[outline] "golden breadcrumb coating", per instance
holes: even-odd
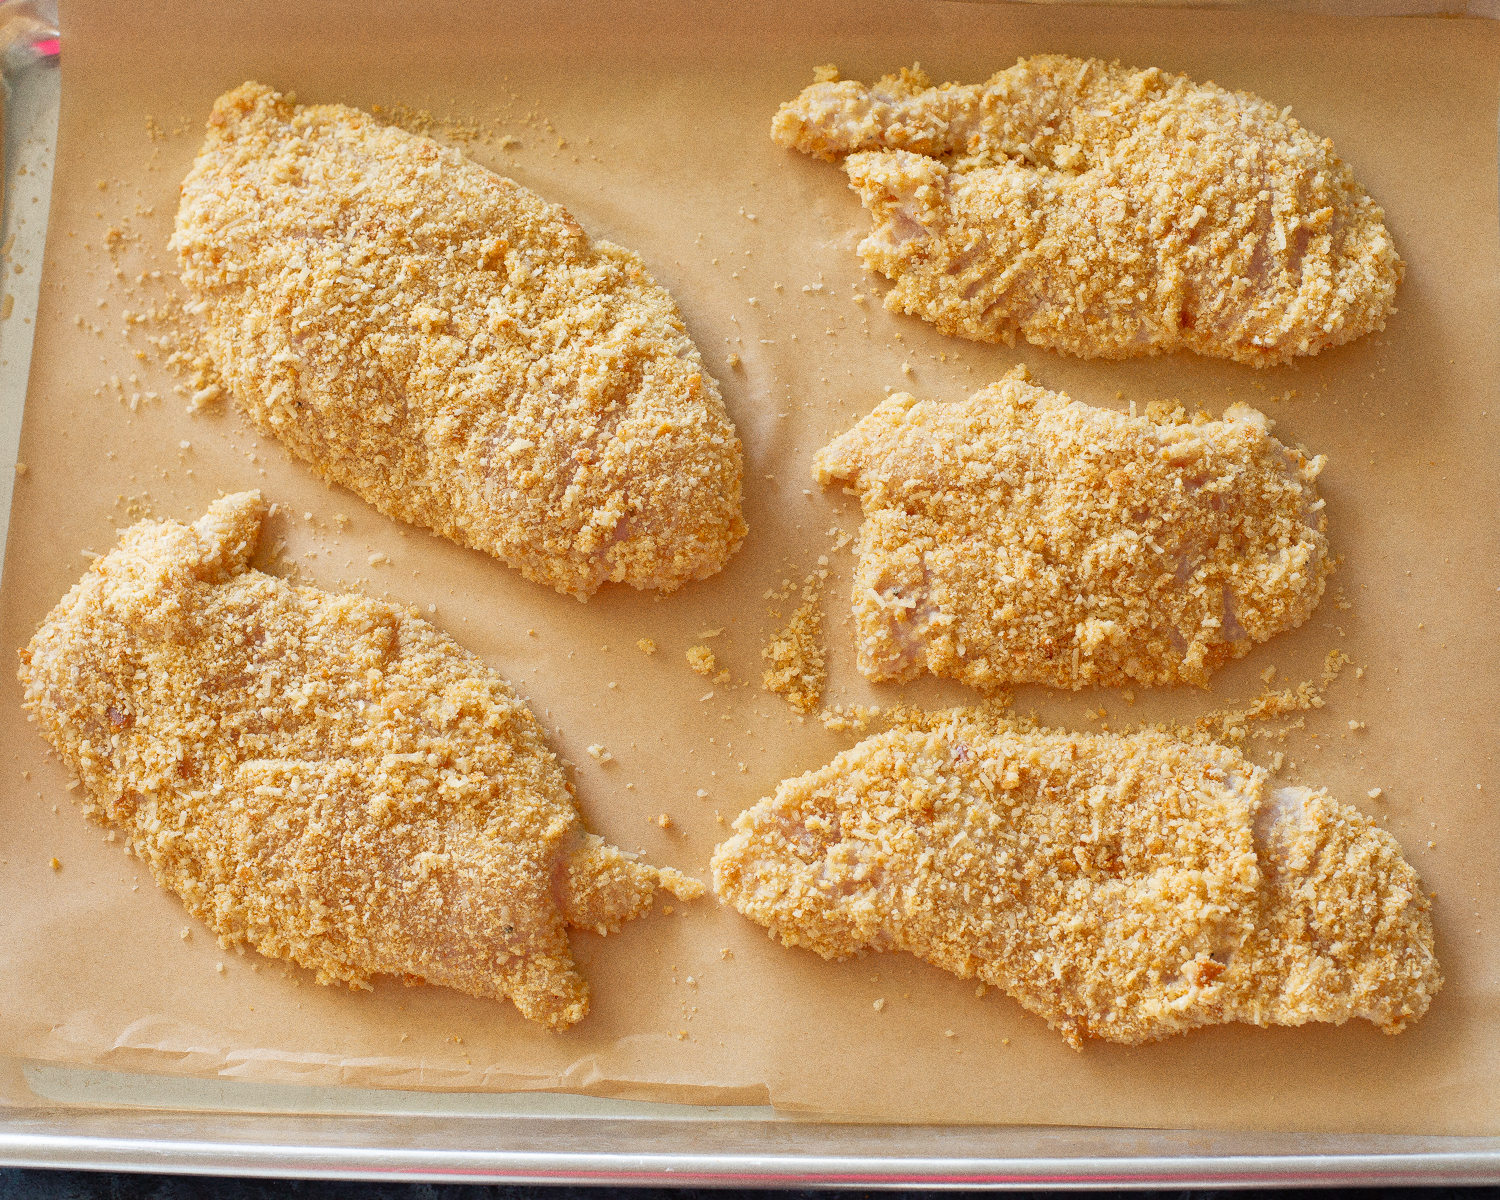
[[[385,513],[498,557],[531,579],[584,599],[607,580],[667,591],[717,572],[743,539],[741,443],[674,303],[631,251],[589,238],[566,211],[452,151],[344,106],[300,107],[264,86],[245,83],[216,102],[203,149],[183,184],[174,244],[218,370],[239,405],[262,430]]]
[[[25,702],[45,737],[84,783],[88,814],[123,829],[136,856],[220,937],[314,969],[320,982],[365,985],[371,974],[390,973],[488,998],[510,997],[524,1015],[561,1030],[586,1015],[589,987],[572,962],[566,926],[611,931],[648,908],[658,883],[686,897],[703,889],[694,880],[638,863],[582,828],[569,784],[530,713],[509,685],[446,636],[393,604],[290,585],[246,567],[259,535],[264,508],[254,492],[222,498],[193,526],[170,522],[136,524],[57,606],[20,656]]]
[[[819,482],[846,481],[864,507],[853,593],[860,670],[871,679],[911,680],[925,670],[985,689],[1028,681],[1077,690],[1086,685],[1206,683],[1211,672],[1275,633],[1301,625],[1320,599],[1331,564],[1314,480],[1326,462],[1286,448],[1269,435],[1266,417],[1245,405],[1232,405],[1221,422],[1152,404],[1143,417],[1093,408],[1031,384],[1021,367],[959,404],[934,403],[896,393],[814,457]]]
[[[735,821],[734,834],[713,856],[714,886],[720,898],[791,945],[839,959],[866,950],[905,950],[948,971],[1001,988],[1079,1047],[1086,1037],[1138,1044],[1207,1024],[1289,1025],[1363,1017],[1392,1034],[1423,1014],[1442,982],[1434,954],[1428,899],[1390,834],[1320,790],[1270,788],[1265,772],[1222,746],[1192,746],[1156,732],[1128,736],[1014,732],[972,710],[952,710],[924,723],[866,739],[821,769],[787,781]]]
[[[980,85],[934,85],[919,69],[885,77],[873,87],[838,79],[832,68],[775,115],[771,135],[779,144],[832,160],[840,156],[876,227],[858,248],[867,266],[895,281],[885,306],[932,321],[944,333],[1013,346],[1017,334],[1033,344],[1084,357],[1122,358],[1184,349],[1258,366],[1280,364],[1383,328],[1404,268],[1378,208],[1328,142],[1262,99],[1163,72],[1055,55],[1020,60]]]

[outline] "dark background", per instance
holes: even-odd
[[[102,1172],[0,1168],[0,1200],[200,1200],[259,1200],[286,1197],[315,1197],[319,1200],[598,1200],[624,1194],[628,1200],[831,1200],[835,1197],[863,1200],[957,1200],[962,1197],[1001,1196],[1027,1200],[1256,1200],[1500,1200],[1500,1187],[1248,1190],[1110,1191],[1083,1192],[1034,1190],[1003,1192],[901,1190],[847,1190],[736,1191],[701,1188],[689,1189],[404,1183],[224,1178]]]

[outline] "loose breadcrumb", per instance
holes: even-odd
[[[696,645],[686,650],[686,659],[691,669],[702,676],[706,677],[714,673],[716,665],[716,659],[711,649],[704,645]]]
[[[414,108],[402,102],[387,107],[372,104],[371,113],[382,121],[416,135],[431,138],[441,138],[467,146],[477,141],[489,143],[494,135],[472,117],[458,117],[450,115],[436,115],[426,109]],[[501,137],[498,142],[503,149],[516,139]]]
[[[586,1014],[589,988],[571,960],[567,927],[609,932],[648,908],[658,883],[680,894],[697,886],[673,872],[659,872],[583,830],[568,781],[531,714],[511,688],[480,661],[400,605],[297,587],[248,568],[265,512],[257,492],[221,498],[197,524],[143,523],[126,531],[118,548],[98,560],[45,621],[20,658],[25,701],[48,741],[84,782],[88,815],[124,829],[132,852],[222,939],[312,968],[320,982],[364,986],[378,972],[448,986],[477,997],[510,997],[525,1015],[560,1030]]]
[[[818,707],[827,678],[822,632],[822,607],[820,595],[814,595],[795,611],[789,621],[762,650],[762,657],[770,664],[763,674],[763,685],[766,690],[781,696],[799,713],[809,713]]]
[[[222,382],[259,428],[384,512],[500,558],[533,579],[584,599],[607,580],[667,591],[717,572],[743,539],[740,441],[674,303],[631,251],[589,238],[567,212],[442,146],[340,105],[301,107],[266,87],[247,83],[216,101],[203,149],[184,182],[173,243]]]
[[[867,730],[871,721],[879,717],[881,710],[879,706],[849,705],[836,705],[819,712],[819,719],[826,729],[832,732],[846,732],[852,730],[860,732]]]
[[[1338,650],[1331,650],[1326,654],[1320,681],[1305,680],[1293,687],[1275,691],[1268,690],[1247,705],[1238,708],[1214,709],[1201,714],[1187,725],[1170,723],[1162,730],[1197,744],[1213,741],[1235,743],[1243,741],[1248,736],[1251,724],[1272,722],[1280,718],[1321,708],[1327,704],[1325,692],[1337,679],[1349,659]],[[1272,736],[1275,731],[1260,730],[1258,736]]]
[[[701,898],[707,889],[702,882],[679,872],[672,868],[656,868],[659,885],[669,891],[680,900],[689,901]]]
[[[788,781],[740,817],[711,860],[716,894],[786,943],[838,959],[867,950],[906,950],[948,971],[1004,990],[1078,1046],[1089,1037],[1134,1044],[1209,1024],[1237,1021],[1260,1025],[1367,1019],[1391,1034],[1422,1015],[1440,986],[1427,895],[1393,839],[1366,817],[1317,790],[1268,787],[1265,773],[1225,746],[1190,746],[1155,731],[1130,735],[1018,732],[1007,723],[962,708],[866,739],[823,768]]]
[[[1232,406],[1220,422],[1153,404],[1142,417],[1087,406],[1031,384],[1021,367],[958,405],[926,402],[895,394],[814,457],[819,482],[845,481],[859,494],[864,512],[853,593],[860,670],[872,679],[912,680],[925,670],[987,689],[1027,681],[1074,689],[1090,685],[1206,683],[1211,672],[1282,630],[1299,626],[1316,605],[1332,567],[1315,480],[1327,460],[1288,449],[1269,436],[1267,419],[1244,405]]]
[[[1383,328],[1404,269],[1382,214],[1329,143],[1265,100],[1153,69],[1140,70],[1059,55],[1023,59],[980,85],[933,84],[918,67],[869,86],[822,76],[776,114],[771,133],[777,143],[831,160],[839,158],[876,225],[858,248],[865,265],[895,281],[886,308],[925,318],[946,334],[1013,345],[1018,334],[1031,343],[1086,357],[1121,358],[1184,349],[1258,366],[1286,363]]]
[[[636,642],[637,648],[643,653],[649,656],[654,654],[657,649],[656,643],[650,639],[643,638]]]

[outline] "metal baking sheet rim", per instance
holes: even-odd
[[[869,1159],[832,1159],[796,1156],[772,1159],[719,1156],[607,1156],[454,1154],[440,1157],[387,1150],[374,1157],[354,1151],[315,1151],[294,1147],[261,1147],[259,1154],[206,1143],[168,1143],[60,1137],[32,1139],[0,1155],[4,1165],[112,1171],[165,1171],[187,1175],[452,1183],[531,1183],[589,1185],[752,1188],[853,1187],[887,1189],[918,1186],[928,1189],[1049,1189],[1256,1188],[1478,1185],[1496,1180],[1495,1159],[1460,1155],[1434,1161],[1428,1156],[1368,1156],[1346,1161],[1294,1158],[1201,1160],[1194,1159],[1088,1160],[1083,1164],[1050,1160],[897,1160],[888,1164]]]
[[[1475,1185],[1500,1182],[1500,1138],[1319,1138],[1319,1152],[1110,1154],[1121,1141],[1204,1142],[1204,1131],[1093,1129],[1045,1130],[830,1124],[818,1121],[620,1120],[594,1117],[511,1114],[418,1117],[345,1114],[307,1116],[78,1105],[60,1108],[0,1101],[0,1165],[109,1171],[165,1171],[179,1174],[408,1181],[762,1187],[1149,1189],[1435,1185]],[[20,29],[3,58],[8,136],[23,122],[29,138],[45,133],[49,150],[56,140],[56,12],[48,0],[0,0],[0,28]],[[606,1127],[624,1141],[664,1127],[700,1138],[712,1124],[741,1145],[734,1153],[603,1152],[469,1148],[476,1144],[518,1141],[544,1127],[548,1142],[574,1134],[597,1145]],[[840,1140],[873,1146],[890,1141],[1007,1140],[1072,1138],[1081,1150],[1075,1155],[822,1154],[784,1149],[786,1141],[826,1140],[836,1128]],[[14,460],[30,356],[28,345],[7,344],[12,367],[0,380],[0,460]],[[6,233],[15,198],[18,137],[5,137]],[[221,1131],[228,1120],[242,1127],[235,1138],[194,1136],[208,1123]],[[373,1145],[372,1129],[388,1136],[398,1126],[408,1145]],[[0,551],[12,489],[0,485]],[[1297,1134],[1256,1136],[1263,1146],[1307,1141]],[[36,296],[15,294],[15,316],[35,311]],[[1372,1147],[1425,1141],[1443,1149],[1376,1150]],[[50,185],[50,163],[43,179],[30,175],[44,204]],[[7,333],[33,333],[34,324],[7,320]],[[1485,5],[1469,5],[1474,15],[1494,16]],[[757,1140],[782,1146],[756,1152]],[[450,1148],[416,1143],[455,1142]]]
[[[267,1140],[224,1140],[131,1134],[143,1116],[129,1112],[74,1114],[41,1112],[0,1117],[0,1165],[212,1175],[432,1182],[589,1184],[777,1188],[801,1187],[1047,1189],[1255,1188],[1477,1185],[1500,1181],[1500,1148],[1487,1138],[1485,1149],[1455,1152],[1003,1157],[804,1153],[800,1152],[650,1153],[382,1147],[352,1144],[357,1118],[317,1118],[327,1145]],[[474,1129],[454,1129],[475,1119],[430,1123],[429,1127],[477,1143],[512,1131],[495,1125],[526,1124],[524,1117],[480,1119]],[[922,1129],[862,1125],[859,1137],[875,1143],[893,1132],[920,1138]],[[549,1130],[595,1141],[598,1123],[589,1118]],[[123,1127],[115,1134],[68,1132],[72,1118],[96,1125],[117,1122]],[[214,1116],[155,1113],[148,1120],[157,1125]],[[1079,1137],[1138,1134],[1142,1131],[1074,1130]],[[827,1126],[809,1123],[809,1132],[825,1133]]]

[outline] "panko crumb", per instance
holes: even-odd
[[[1290,716],[1300,723],[1300,715],[1326,706],[1326,693],[1350,661],[1341,651],[1334,649],[1326,652],[1320,680],[1303,680],[1295,686],[1275,691],[1268,689],[1249,704],[1242,707],[1209,710],[1186,725],[1169,721],[1160,727],[1162,731],[1196,744],[1213,741],[1231,744],[1242,742],[1250,735],[1252,724],[1273,722]],[[1277,736],[1286,732],[1284,725],[1279,731],[1274,728],[1255,731],[1261,737]],[[1275,675],[1273,668],[1271,674],[1262,673],[1262,679],[1267,681]]]
[[[656,654],[657,646],[654,640],[647,638],[641,638],[636,643],[636,647],[643,653],[648,656]]]
[[[705,645],[696,645],[686,650],[686,659],[690,668],[701,676],[708,677],[714,673],[716,666],[716,661],[713,651]]]
[[[706,886],[702,881],[686,875],[670,867],[656,868],[660,885],[682,901],[692,901],[700,898],[705,894]]]
[[[413,107],[403,102],[398,102],[390,106],[371,105],[371,115],[383,122],[418,136],[443,140],[466,146],[478,142],[489,143],[492,139],[492,132],[475,119],[467,116],[461,118],[449,114],[437,115],[426,109]],[[500,144],[503,149],[507,139],[501,137]]]
[[[866,731],[872,722],[881,716],[883,711],[880,706],[868,706],[856,704],[848,706],[838,705],[820,711],[819,718],[824,727],[831,732]]]
[[[766,690],[781,696],[798,713],[809,713],[818,706],[827,677],[822,631],[823,612],[820,595],[815,595],[797,608],[789,621],[762,650],[762,657],[769,665],[763,674],[763,685]]]

